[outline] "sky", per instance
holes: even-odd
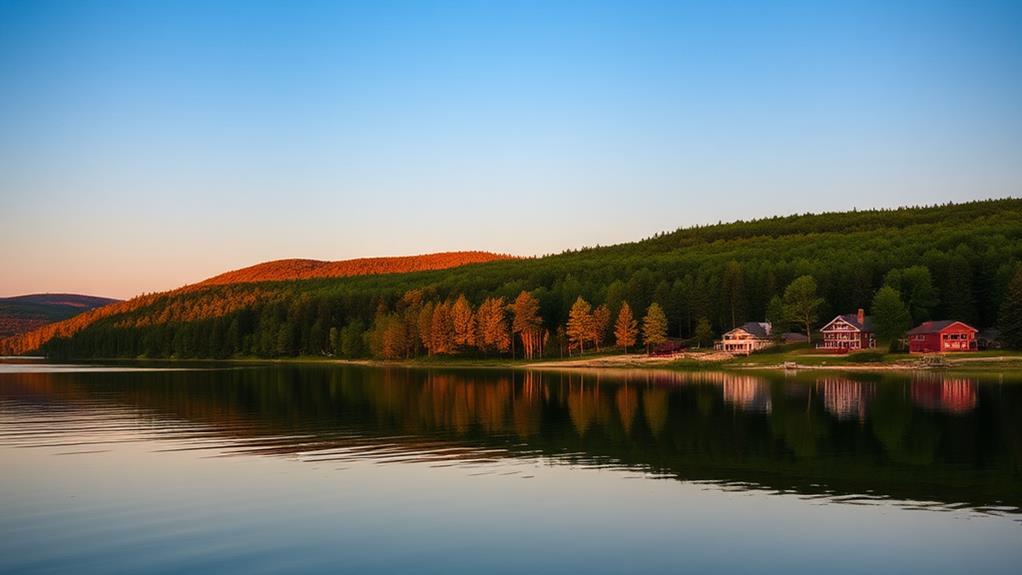
[[[378,1],[353,2],[0,0],[0,296],[40,292],[73,292],[118,297],[165,290],[262,261],[292,257],[328,260],[474,249],[529,256],[630,241],[681,227],[783,214],[928,204],[1022,195],[1022,2],[910,0],[823,2]]]

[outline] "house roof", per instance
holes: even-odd
[[[821,332],[839,319],[849,324],[861,332],[873,332],[873,325],[871,316],[865,316],[864,321],[860,324],[858,321],[858,316],[855,312],[851,314],[845,314],[837,316],[822,328],[821,327]]]
[[[960,324],[966,328],[974,332],[979,331],[974,328],[958,320],[941,320],[937,321],[927,321],[912,329],[907,332],[910,335],[914,335],[938,333],[943,331],[947,328],[954,324]]]
[[[733,329],[726,333],[730,333],[739,330],[744,331],[756,337],[762,338],[766,338],[770,337],[770,323],[747,322]]]

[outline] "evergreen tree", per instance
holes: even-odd
[[[654,302],[647,308],[647,312],[643,320],[643,340],[648,350],[667,341],[667,319],[660,305]]]
[[[427,355],[432,355],[432,320],[436,305],[432,302],[426,302],[419,311],[418,322],[418,331],[420,342],[427,352]]]
[[[736,327],[738,322],[744,314],[744,310],[746,297],[744,283],[744,274],[741,265],[736,261],[732,260],[725,267],[722,282],[722,287],[724,294],[724,299],[728,309],[731,328]]]
[[[631,308],[627,302],[622,302],[615,326],[614,334],[615,332],[616,345],[623,347],[626,353],[628,353],[628,348],[635,345],[638,334],[638,324],[632,313]]]
[[[518,296],[512,306],[513,319],[512,324],[512,331],[521,338],[523,349],[523,353],[526,359],[531,359],[535,357],[537,351],[541,351],[542,319],[539,314],[539,302],[530,292],[523,290]]]
[[[789,324],[782,299],[775,294],[768,303],[765,320],[771,324],[771,335],[774,340],[779,341],[789,329]]]
[[[972,271],[968,260],[962,254],[955,254],[949,261],[946,280],[942,289],[946,319],[957,320],[969,323],[976,323],[976,308],[973,294]]]
[[[1022,349],[1022,265],[1019,266],[1005,293],[999,310],[998,325],[1000,332],[1000,339],[1005,346],[1014,349]]]
[[[329,346],[330,354],[335,355],[340,355],[340,331],[335,327],[331,327],[329,331]]]
[[[359,319],[354,319],[341,330],[339,338],[339,345],[340,355],[347,358],[356,358],[365,356],[364,343],[364,323]]]

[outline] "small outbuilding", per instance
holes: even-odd
[[[909,344],[909,352],[914,353],[932,353],[977,351],[978,347],[977,336],[978,330],[960,321],[954,320],[943,320],[939,321],[927,321],[914,328],[907,333]]]

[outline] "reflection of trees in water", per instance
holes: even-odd
[[[619,416],[620,423],[626,435],[630,434],[638,407],[638,392],[626,383],[620,386],[615,395],[615,402]]]
[[[374,436],[413,450],[426,443],[498,446],[512,455],[516,450],[616,461],[683,477],[789,483],[811,491],[809,483],[918,496],[920,476],[955,493],[987,489],[1003,501],[1020,499],[1005,495],[1006,484],[1017,488],[1016,473],[1022,459],[1022,388],[981,386],[974,380],[930,374],[908,378],[902,375],[836,376],[832,373],[783,376],[722,373],[637,373],[635,378],[615,376],[596,378],[585,372],[420,370],[302,367],[188,373],[6,376],[0,394],[24,393],[28,397],[86,405],[101,398],[155,413],[196,421],[231,437],[265,436],[282,438],[273,445],[273,453],[308,452],[311,440],[287,440],[288,434],[315,436],[316,449],[340,448],[354,440],[371,443]],[[996,402],[984,403],[979,396],[997,390]]]
[[[658,437],[661,435],[667,423],[668,415],[668,391],[663,388],[648,388],[644,390],[642,397],[642,405],[646,423],[653,436]]]

